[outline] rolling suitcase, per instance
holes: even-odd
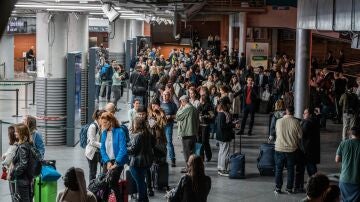
[[[234,138],[233,149],[234,153],[230,156],[229,161],[229,167],[230,169],[229,174],[229,178],[232,179],[244,179],[245,177],[245,155],[241,153],[241,135],[239,135],[240,138],[240,148],[239,152],[235,152],[236,136],[239,136],[235,134]],[[235,133],[237,133],[240,131],[237,129],[235,129]]]
[[[34,195],[35,202],[54,202],[56,201],[57,193],[57,181],[44,182],[42,181],[40,176],[39,176],[35,178]]]
[[[260,151],[259,155],[257,159],[257,165],[259,172],[261,176],[274,176],[275,174],[275,162],[274,158],[275,150],[275,145],[270,143],[264,143],[260,145]]]
[[[164,162],[160,163],[153,163],[150,170],[153,184],[153,187],[158,190],[167,189],[169,188],[168,183],[169,171],[169,167],[167,162]]]
[[[41,180],[41,176],[37,176],[34,181],[34,196],[35,202],[54,202],[56,201],[57,193],[57,181],[49,181],[45,182]],[[54,167],[56,170],[56,160],[43,160],[42,163],[42,165],[46,165]]]
[[[127,191],[128,195],[132,195],[137,193],[137,185],[132,175],[131,174],[129,169],[126,169],[125,172],[125,178],[127,182]]]
[[[263,114],[267,114],[268,112],[269,101],[260,101],[259,108],[259,113]]]

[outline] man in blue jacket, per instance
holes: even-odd
[[[112,83],[112,79],[114,72],[113,68],[117,65],[116,61],[114,60],[111,61],[111,66],[109,65],[109,61],[105,61],[105,65],[101,68],[100,74],[101,86],[100,92],[100,96],[104,98],[106,95],[107,94],[107,102],[110,102],[111,90]],[[107,93],[105,93],[104,91],[106,87],[107,85]]]

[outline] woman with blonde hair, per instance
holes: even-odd
[[[157,163],[166,163],[166,159],[167,151],[166,145],[167,143],[165,133],[165,126],[167,122],[166,116],[164,110],[160,108],[160,100],[159,100],[155,98],[151,101],[149,106],[148,109],[148,125],[150,133],[154,136],[155,140],[154,158],[154,162]],[[147,172],[146,179],[148,190],[149,197],[154,195],[154,191],[153,190],[150,169],[148,169]]]
[[[109,171],[112,175],[110,182],[110,188],[114,191],[117,201],[122,201],[122,196],[121,191],[118,184],[123,167],[128,161],[126,137],[126,134],[120,126],[119,122],[112,113],[108,112],[103,112],[100,118],[100,123],[102,132],[101,137],[101,143],[100,152],[103,165],[104,172],[106,173]],[[108,192],[106,195],[106,199],[108,194]]]
[[[24,124],[29,128],[31,139],[34,144],[35,148],[39,151],[41,155],[41,159],[44,159],[45,149],[45,147],[42,135],[37,129],[36,118],[32,116],[28,115],[23,118],[23,124]]]
[[[275,102],[275,109],[272,115],[271,116],[270,120],[269,135],[269,141],[275,141],[276,139],[276,132],[275,128],[276,124],[276,121],[281,118],[285,115],[285,104],[283,100],[281,99],[280,99]]]
[[[14,166],[10,174],[10,180],[15,182],[14,186],[11,186],[11,193],[13,201],[30,202],[32,201],[31,192],[31,188],[33,181],[33,173],[31,173],[29,168],[30,166],[31,156],[32,140],[30,136],[30,132],[28,128],[25,124],[22,123],[14,125],[15,129],[15,135],[18,140],[18,148],[16,152],[12,162]],[[15,185],[17,187],[14,189],[13,189]]]

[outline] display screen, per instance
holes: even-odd
[[[75,111],[74,115],[75,121],[74,125],[76,129],[77,128],[81,126],[81,86],[81,74],[82,62],[81,55],[79,54],[75,56],[75,67],[74,65],[75,71]]]

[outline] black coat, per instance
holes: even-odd
[[[31,143],[27,142],[24,143],[20,144],[19,144],[14,157],[13,162],[14,168],[11,174],[11,180],[15,179],[20,183],[25,184],[29,184],[32,178],[32,173],[28,172],[32,169],[29,169],[31,164],[30,160],[31,156]]]
[[[184,175],[180,180],[180,181],[174,191],[171,192],[169,199],[170,202],[205,202],[207,201],[207,197],[210,191],[211,187],[211,178],[207,176],[203,176],[200,180],[199,191],[195,193],[192,188],[192,180],[190,176],[188,175]]]
[[[253,86],[250,93],[250,96],[252,104],[257,105],[259,100],[259,91],[257,86]],[[240,95],[241,97],[242,95],[241,100],[243,100],[243,104],[245,104],[246,96],[248,87],[247,85],[239,91],[234,93],[234,97],[236,97]]]
[[[133,136],[131,140],[130,145],[127,149],[127,151],[130,157],[130,161],[129,166],[131,166],[143,168],[149,167],[151,166],[154,159],[154,153],[153,149],[156,143],[155,137],[150,134],[146,134],[148,135],[138,133]]]
[[[260,76],[261,75],[257,74],[255,76],[255,85],[262,88],[262,89],[266,88],[264,87],[269,84],[269,77],[263,74],[263,80],[261,86],[260,85]]]
[[[218,112],[215,120],[215,124],[216,140],[223,142],[229,142],[233,139],[234,135],[233,130],[233,125],[230,119],[230,122],[226,122],[226,116],[224,112]]]
[[[302,120],[301,124],[303,133],[303,138],[302,136],[301,143],[302,149],[305,155],[305,160],[308,162],[318,164],[320,163],[320,123],[318,117],[313,117],[315,118],[310,118],[306,120]]]

